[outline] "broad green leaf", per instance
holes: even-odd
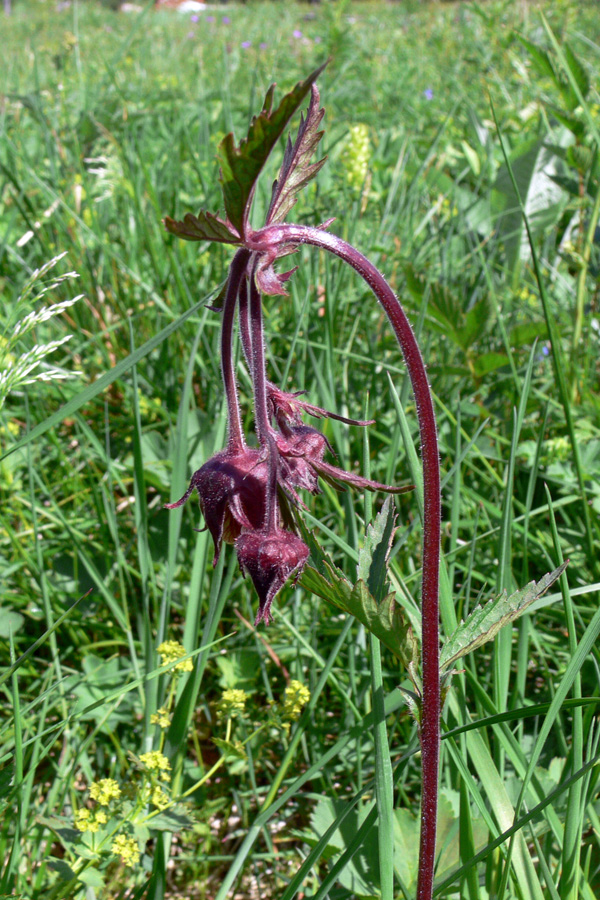
[[[220,179],[222,186],[227,217],[242,239],[245,237],[250,206],[256,182],[272,150],[290,121],[307,95],[312,85],[325,67],[325,63],[311,73],[306,80],[297,84],[282,100],[276,110],[272,109],[274,85],[269,88],[262,111],[252,119],[247,136],[236,146],[233,134],[229,133],[220,144],[217,157],[221,167]]]
[[[22,627],[24,622],[24,617],[16,611],[0,607],[0,637],[8,638],[11,633],[14,634],[18,632]]]
[[[90,866],[79,873],[78,877],[81,882],[94,889],[101,889],[104,884],[104,876],[100,870],[92,866]]]
[[[494,638],[501,628],[515,620],[558,579],[567,566],[568,560],[551,573],[547,574],[537,583],[533,581],[524,588],[508,596],[506,590],[483,605],[477,606],[467,618],[448,639],[442,648],[440,660],[440,669],[449,668],[461,657]]]
[[[319,93],[316,85],[312,83],[310,101],[305,120],[302,115],[296,139],[293,145],[289,136],[280,173],[273,185],[271,201],[266,221],[270,224],[283,222],[296,201],[298,192],[314,177],[326,161],[326,157],[312,164],[310,161],[323,134],[318,129],[324,115],[324,109],[319,109]]]
[[[363,547],[359,552],[357,575],[368,587],[370,592],[376,600],[383,598],[385,589],[387,570],[387,563],[395,530],[396,513],[392,498],[387,497],[381,510],[377,515],[373,524],[368,525]]]
[[[546,339],[548,335],[548,331],[546,323],[542,320],[538,321],[532,321],[523,323],[516,326],[509,331],[509,339],[511,347],[520,347],[526,345],[531,345],[535,339]]]
[[[323,855],[325,859],[330,859],[341,851],[345,851],[352,843],[357,832],[364,822],[369,810],[364,806],[358,806],[347,812],[349,801],[324,797],[316,805],[310,817],[310,826],[312,833],[303,833],[303,837],[309,845],[313,845],[338,821],[339,825],[329,837],[327,847]],[[378,848],[377,827],[372,827],[358,849],[338,875],[339,884],[348,891],[353,898],[375,898],[379,896]]]
[[[194,821],[187,815],[184,806],[178,805],[176,807],[164,810],[157,815],[147,820],[147,824],[151,831],[163,831],[177,833],[192,826]]]
[[[493,352],[489,352],[473,358],[473,369],[476,376],[480,378],[489,373],[509,364],[509,360],[507,355],[503,353]]]
[[[233,244],[239,243],[240,237],[229,225],[217,216],[205,211],[200,211],[199,215],[195,216],[189,213],[185,215],[183,221],[177,221],[167,216],[163,220],[167,231],[183,239],[190,241],[203,241],[203,240]]]
[[[522,212],[506,163],[500,169],[492,193],[493,212],[497,215],[497,229],[506,249],[507,265],[512,274],[513,286],[517,284],[521,262],[529,260],[531,253],[524,224],[523,215],[527,217],[530,229],[535,239],[558,221],[569,198],[554,178],[562,173],[563,165],[562,160],[546,146],[544,140],[536,138],[523,144],[517,148],[509,160],[523,206]]]
[[[437,855],[436,870],[436,882],[445,877],[456,868],[460,860],[460,841],[458,824],[459,812],[457,792],[449,789],[440,789],[436,838]],[[419,818],[406,808],[395,809],[394,837],[395,849],[395,868],[402,883],[408,890],[416,888],[418,868],[418,855],[420,823]],[[477,852],[485,846],[488,836],[487,826],[481,818],[472,818],[473,834],[473,842]]]

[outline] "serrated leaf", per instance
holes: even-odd
[[[267,224],[282,223],[296,202],[298,193],[317,173],[326,161],[326,157],[310,165],[310,161],[323,134],[318,129],[324,115],[324,109],[319,109],[319,92],[316,85],[312,83],[310,103],[306,113],[306,119],[302,115],[296,139],[293,145],[289,136],[280,173],[273,184],[271,200],[266,220]]]
[[[535,66],[540,74],[551,78],[557,87],[560,84],[557,73],[547,52],[521,35],[517,34],[516,37],[529,53]]]
[[[395,530],[396,512],[390,496],[385,501],[381,510],[377,515],[374,522],[367,527],[364,544],[358,555],[357,575],[367,586],[376,601],[384,596],[387,571],[387,563]]]
[[[533,581],[524,588],[508,596],[506,591],[482,605],[477,606],[466,620],[462,622],[442,647],[440,659],[440,670],[452,666],[461,657],[494,638],[501,628],[515,620],[559,578],[568,564],[568,560],[551,573],[547,574],[538,582]]]
[[[583,119],[579,118],[571,112],[568,112],[561,108],[551,103],[546,103],[545,108],[563,125],[579,140],[583,139],[586,130],[586,126]]]
[[[335,607],[355,617],[389,649],[407,668],[415,662],[418,656],[418,643],[401,606],[396,603],[395,595],[391,593],[377,603],[364,582],[360,580],[353,586],[334,568],[325,561],[324,565],[328,572],[328,579],[308,565],[305,569],[301,579],[302,587],[321,597]]]
[[[310,90],[311,86],[327,64],[325,63],[310,74],[306,80],[297,84],[282,100],[276,110],[272,109],[274,85],[269,88],[262,111],[252,119],[246,138],[236,145],[233,134],[228,134],[220,144],[217,156],[221,167],[220,179],[224,197],[225,208],[228,218],[243,240],[246,231],[250,206],[256,182],[273,148]]]
[[[205,240],[230,244],[240,243],[240,236],[224,221],[217,216],[205,211],[200,211],[199,215],[195,216],[189,213],[185,215],[183,221],[174,220],[167,216],[163,221],[167,231],[185,240],[192,241],[201,241]]]
[[[579,89],[581,95],[585,98],[589,92],[590,84],[586,70],[567,41],[563,47],[564,56],[570,72]],[[578,97],[575,102],[579,103]]]

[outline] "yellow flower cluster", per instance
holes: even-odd
[[[159,751],[150,751],[140,756],[140,760],[148,771],[157,771],[163,780],[169,780],[171,766],[168,758]]]
[[[83,833],[97,833],[102,825],[106,824],[107,820],[107,815],[101,810],[94,812],[86,808],[80,808],[75,815],[75,828]]]
[[[102,806],[107,806],[111,800],[116,799],[120,796],[121,790],[116,780],[109,778],[105,778],[91,784],[90,789],[90,797]]]
[[[350,126],[350,134],[341,156],[341,161],[345,169],[346,179],[349,185],[357,192],[361,190],[366,179],[371,155],[371,150],[368,127],[365,123]]]
[[[220,701],[217,706],[217,714],[219,719],[228,718],[235,718],[241,715],[245,712],[245,707],[248,696],[244,690],[240,689],[226,689],[223,693]]]
[[[132,838],[122,835],[117,835],[114,840],[111,846],[111,851],[116,855],[120,856],[122,861],[125,865],[133,867],[139,862],[140,854],[138,843]]]
[[[170,724],[170,718],[168,710],[165,708],[159,708],[158,712],[150,715],[150,720],[151,724],[159,725],[160,728],[168,728]]]
[[[186,655],[186,651],[182,644],[173,640],[169,640],[161,643],[158,648],[158,652],[161,657],[162,664],[165,665],[175,662]],[[185,659],[174,666],[174,670],[186,672],[192,671],[193,667],[193,663],[191,659]]]
[[[308,688],[303,684],[296,680],[292,680],[286,688],[284,694],[283,716],[293,721],[298,719],[304,706],[309,702],[311,694]]]

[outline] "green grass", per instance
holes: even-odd
[[[271,81],[285,91],[330,55],[333,59],[319,80],[329,161],[294,209],[294,219],[315,225],[335,214],[333,229],[376,261],[406,305],[427,359],[439,421],[444,503],[441,611],[445,635],[479,602],[501,589],[514,590],[571,559],[559,585],[494,642],[470,655],[452,682],[443,717],[439,897],[592,900],[600,893],[600,807],[597,759],[600,438],[597,232],[600,27],[595,3],[549,2],[537,7],[506,2],[434,4],[394,3],[251,4],[207,11],[197,24],[173,13],[116,14],[86,1],[57,13],[52,4],[21,0],[0,24],[4,55],[0,88],[0,375],[21,352],[72,334],[47,360],[76,376],[15,388],[0,409],[0,690],[0,894],[25,898],[197,898],[264,897],[414,897],[420,787],[417,733],[399,686],[411,686],[392,656],[359,626],[298,586],[280,594],[269,630],[252,628],[256,601],[229,547],[213,571],[212,546],[195,503],[169,513],[162,505],[181,496],[192,472],[223,445],[226,422],[219,366],[219,315],[205,306],[225,277],[230,250],[178,242],[165,233],[160,219],[220,205],[214,147],[232,127],[240,137]],[[269,376],[287,390],[307,389],[309,401],[349,416],[376,418],[368,436],[330,419],[320,423],[342,464],[385,482],[419,480],[414,403],[394,339],[370,294],[338,262],[302,249],[288,298],[265,300]],[[321,547],[353,581],[366,526],[382,502],[325,487],[302,518]],[[409,618],[418,627],[421,538],[418,492],[401,496],[389,578]],[[88,804],[89,785],[105,777],[133,790],[96,835],[74,830],[75,812]],[[146,821],[145,792],[156,788],[156,778],[132,759],[160,747],[171,761],[170,792],[178,806]],[[78,272],[35,303],[18,300],[33,272],[64,251],[51,275]],[[78,295],[84,297],[9,346],[11,330],[32,309]],[[366,182],[353,186],[349,127],[358,123],[368,126],[370,157]],[[126,868],[107,848],[119,828],[145,848],[137,864]],[[181,641],[194,670],[173,675],[156,650],[163,640]],[[308,685],[312,697],[297,720],[286,719],[283,692],[292,679]],[[563,89],[536,67],[517,33],[545,48],[561,74]],[[240,355],[238,374],[247,433],[252,432],[251,382]],[[218,713],[224,690],[247,692],[245,715]],[[565,38],[591,80],[585,97],[565,55]],[[268,203],[278,153],[256,197],[256,223]],[[171,726],[163,732],[150,719],[164,705],[170,708]],[[549,153],[555,179],[543,180],[538,162]],[[535,253],[531,255],[518,204],[525,208]]]

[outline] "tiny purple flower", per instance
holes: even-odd
[[[197,24],[199,21],[199,17],[197,14],[193,14],[191,17],[190,21],[194,24]]]
[[[261,42],[259,46],[261,50],[264,50],[268,48],[268,44],[265,42]]]
[[[228,25],[226,24],[230,24],[231,20],[230,17],[227,16],[223,16],[222,19],[222,23]]]
[[[209,23],[214,23],[215,21],[215,16],[211,15],[209,15],[205,17],[205,21]]]
[[[317,43],[317,44],[322,42],[322,38],[320,36],[316,36],[314,39],[314,42]]]
[[[428,87],[423,91],[423,95],[428,101],[432,99],[433,97],[433,91],[432,89]]]
[[[299,39],[303,37],[303,34],[301,30],[295,29],[293,32],[293,36],[295,39]]]
[[[251,41],[244,41],[241,43],[241,47],[245,49],[248,49],[250,46],[251,48]]]

